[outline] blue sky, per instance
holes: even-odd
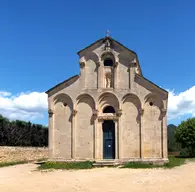
[[[101,0],[92,2],[88,0],[78,1],[20,0],[0,1],[0,112],[12,119],[17,118],[26,120],[30,120],[36,123],[47,124],[47,106],[44,92],[58,83],[74,75],[79,73],[79,68],[77,52],[88,45],[105,36],[105,31],[109,29],[112,37],[137,53],[144,76],[164,88],[170,91],[169,114],[169,119],[168,123],[173,123],[178,124],[182,120],[195,115],[195,77],[194,73],[195,67],[195,27],[194,23],[195,19],[195,2],[188,0],[141,1],[141,0],[134,1],[124,0],[119,1],[113,0]]]

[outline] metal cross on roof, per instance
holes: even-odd
[[[106,32],[106,36],[109,37],[110,35],[110,31],[108,29]]]

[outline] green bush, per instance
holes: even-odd
[[[175,131],[177,128],[178,127],[172,124],[171,124],[167,126],[168,140],[168,151],[171,152],[179,152],[181,148],[181,144],[177,143],[174,134],[175,136]]]
[[[184,121],[182,121],[180,125],[176,128],[175,133],[175,138],[177,142],[181,144],[182,149],[180,154],[182,155],[180,156],[189,156],[194,157],[195,155],[195,118],[191,118]]]
[[[188,148],[185,148],[181,149],[180,153],[180,157],[189,157],[190,155],[189,149]]]

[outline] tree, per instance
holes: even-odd
[[[180,151],[181,147],[179,143],[177,141],[176,143],[175,135],[175,131],[177,128],[178,127],[172,124],[171,124],[167,126],[168,136],[168,151],[171,152],[175,152]]]
[[[177,142],[181,143],[181,145],[183,149],[186,148],[188,150],[189,156],[195,156],[195,118],[190,118],[185,121],[182,121],[180,125],[178,127],[175,132],[175,138]]]
[[[47,127],[41,125],[35,124],[33,124],[30,122],[21,121],[21,120],[10,121],[6,118],[1,115],[0,116],[0,145],[15,146],[47,146],[48,144],[48,131]]]

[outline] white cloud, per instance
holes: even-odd
[[[3,97],[10,96],[12,94],[10,92],[0,91],[0,98],[2,96]]]
[[[47,101],[47,95],[43,92],[33,92],[21,93],[17,95],[12,95],[11,93],[4,91],[0,91],[0,114],[12,120],[18,119],[23,120],[29,121],[42,118],[44,117],[43,114],[47,110],[48,106]]]
[[[194,117],[195,115],[195,86],[194,86],[189,89],[183,92],[179,93],[175,93],[173,89],[173,91],[169,91],[168,109],[168,119],[170,120],[178,118],[180,118],[185,115],[190,115]]]

